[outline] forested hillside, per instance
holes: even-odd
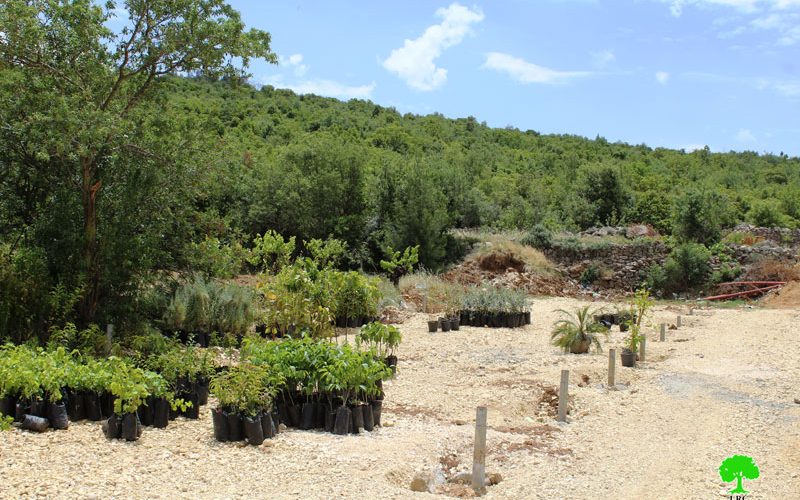
[[[271,229],[303,239],[332,235],[346,240],[363,264],[369,262],[375,251],[387,245],[397,248],[421,242],[422,262],[436,266],[444,257],[444,231],[451,227],[528,228],[539,223],[554,229],[577,229],[623,222],[646,222],[668,235],[675,210],[698,196],[724,227],[746,219],[761,225],[795,226],[800,218],[800,160],[780,154],[686,152],[563,135],[541,135],[536,132],[490,128],[473,117],[452,120],[439,115],[402,115],[395,110],[357,99],[345,102],[283,90],[175,79],[169,84],[168,104],[207,134],[205,142],[218,144],[204,190],[207,196],[198,207],[221,215],[227,227],[249,235]]]
[[[99,317],[124,317],[137,309],[141,289],[163,272],[198,271],[223,278],[247,270],[244,255],[254,236],[272,230],[298,240],[333,237],[347,242],[346,267],[375,271],[390,252],[419,244],[420,263],[435,270],[460,256],[460,245],[449,229],[463,227],[578,229],[599,225],[642,221],[669,235],[677,227],[682,239],[713,243],[721,228],[746,219],[760,225],[796,226],[800,218],[800,159],[779,154],[687,152],[526,131],[490,128],[475,118],[448,119],[440,115],[417,116],[356,99],[346,102],[278,89],[202,79],[167,77],[128,120],[129,131],[105,154],[97,192],[97,261]],[[86,291],[84,216],[77,174],[59,163],[70,150],[58,121],[51,127],[32,127],[27,109],[45,104],[18,100],[12,73],[5,73],[2,91],[4,129],[0,161],[0,242],[3,258],[4,317],[24,322],[34,318],[69,318]]]

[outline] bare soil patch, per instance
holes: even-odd
[[[572,309],[584,303],[573,299],[533,299],[533,324],[519,330],[463,327],[457,332],[427,334],[424,315],[416,314],[400,326],[404,336],[397,377],[385,384],[384,427],[363,435],[343,437],[317,432],[287,430],[258,448],[214,442],[209,408],[203,408],[199,421],[179,419],[163,430],[147,429],[139,442],[106,441],[96,423],[73,424],[69,430],[38,435],[20,431],[0,432],[0,498],[320,498],[432,498],[430,493],[412,493],[408,487],[416,472],[446,466],[450,474],[470,470],[476,406],[488,406],[487,470],[501,473],[504,481],[490,488],[486,498],[715,498],[733,487],[719,479],[719,462],[734,453],[751,455],[762,470],[760,479],[746,482],[752,498],[795,498],[800,488],[800,406],[792,401],[799,396],[800,354],[795,346],[800,309],[704,309],[689,317],[687,311],[657,307],[647,331],[648,361],[634,370],[617,365],[618,390],[605,390],[608,352],[569,356],[550,345],[548,332],[560,308]],[[571,423],[557,425],[551,412],[554,390],[545,390],[558,382],[561,369],[570,369]],[[683,327],[667,333],[667,342],[658,342],[658,324],[674,322],[676,314],[683,314]],[[622,349],[624,334],[614,330],[604,348]],[[467,496],[469,491],[454,486],[440,493]],[[540,413],[543,396],[547,412]]]

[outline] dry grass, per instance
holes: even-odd
[[[460,309],[464,289],[462,285],[442,280],[436,275],[425,272],[419,272],[404,276],[400,279],[399,288],[403,298],[408,303],[414,304],[418,311],[434,314],[455,312]]]
[[[552,275],[555,269],[553,265],[542,252],[534,248],[520,244],[515,241],[498,239],[494,242],[487,242],[480,246],[469,255],[466,260],[472,260],[477,261],[481,268],[491,271],[502,272],[510,268],[535,274],[546,275]]]
[[[768,259],[762,259],[752,264],[747,270],[743,280],[752,281],[796,281],[800,280],[800,266],[793,264],[795,263],[780,260]]]

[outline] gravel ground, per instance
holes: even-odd
[[[666,343],[658,342],[657,326],[649,327],[647,361],[636,369],[617,367],[618,390],[606,390],[608,354],[564,355],[549,345],[548,331],[560,308],[575,309],[580,301],[559,298],[533,300],[533,325],[516,330],[463,328],[458,332],[427,334],[424,315],[417,315],[404,324],[398,376],[387,384],[382,429],[356,436],[341,437],[317,432],[288,431],[258,447],[214,442],[208,406],[197,421],[179,419],[164,430],[147,429],[138,443],[107,442],[96,423],[72,424],[69,430],[38,435],[16,430],[0,433],[0,498],[35,497],[62,498],[422,498],[434,495],[409,491],[413,475],[446,464],[448,473],[471,469],[475,406],[487,405],[489,418],[487,471],[501,473],[503,482],[490,487],[486,498],[719,498],[732,486],[722,482],[716,470],[723,459],[735,453],[751,455],[762,470],[760,479],[744,482],[752,498],[797,498],[800,494],[800,405],[792,401],[800,395],[800,353],[797,349],[798,309],[697,309],[692,317],[676,306],[656,307],[653,323],[675,322],[676,314],[684,314],[682,328],[668,331]],[[561,368],[570,369],[571,423],[556,424],[544,390],[558,384]],[[614,330],[606,347],[621,347],[624,334]]]

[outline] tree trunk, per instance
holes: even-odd
[[[81,318],[87,324],[94,321],[99,297],[100,269],[98,263],[96,196],[101,186],[101,181],[95,181],[97,170],[93,160],[85,156],[81,161],[82,181],[81,188],[84,213],[84,234],[83,255],[86,277],[84,294],[80,312]]]

